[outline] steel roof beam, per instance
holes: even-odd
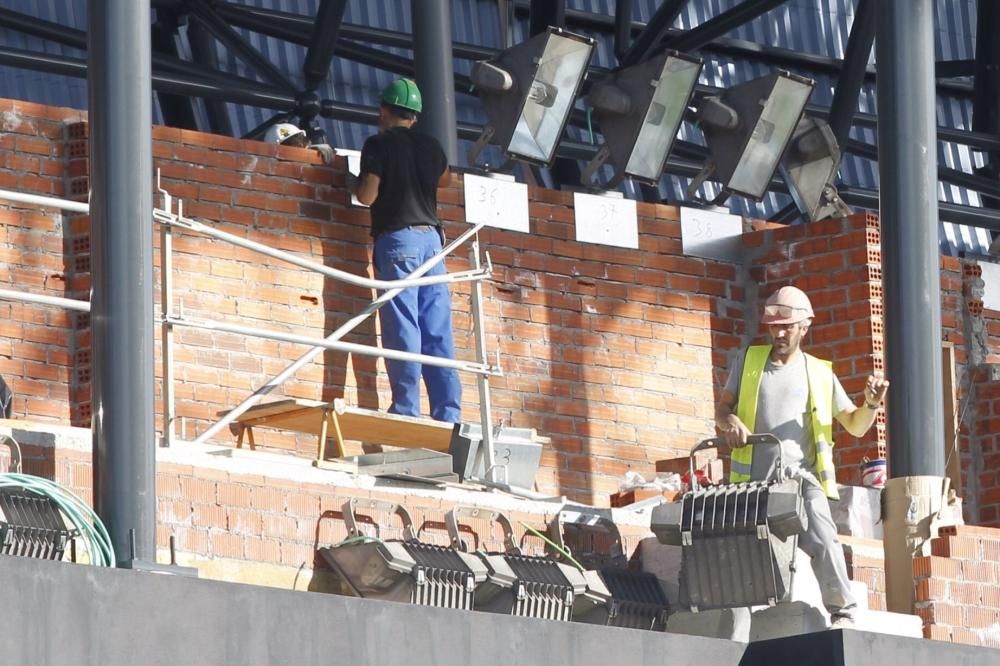
[[[306,91],[315,91],[327,76],[329,71],[337,42],[339,29],[341,25],[346,4],[346,0],[321,0],[314,26],[303,69]]]
[[[192,55],[195,62],[201,63],[214,73],[219,70],[218,56],[210,34],[200,23],[193,21],[188,24],[187,36]],[[209,125],[213,133],[233,136],[234,132],[230,115],[224,100],[204,98],[204,102]]]
[[[20,32],[84,51],[86,51],[86,32],[10,10],[0,9],[0,25]],[[245,86],[264,85],[254,80],[215,70],[210,70],[200,65],[161,53],[153,52],[152,57],[153,66],[172,72],[215,80],[221,84],[235,80]]]
[[[165,124],[170,126],[193,130],[199,129],[195,113],[194,99],[188,96],[178,95],[160,91],[156,93]],[[175,15],[167,11],[157,12],[157,17],[152,26],[150,38],[152,53],[159,52],[175,58],[178,54],[176,40],[178,27]]]
[[[217,99],[229,102],[270,109],[287,110],[295,106],[296,101],[294,97],[281,91],[270,91],[257,87],[252,88],[234,85],[224,87],[208,79],[200,79],[182,74],[158,73],[153,72],[152,77],[152,87],[156,91],[188,95],[210,99]],[[0,47],[0,64],[25,69],[81,78],[87,78],[87,60],[65,56],[57,56],[18,49]]]
[[[201,23],[219,41],[231,51],[254,69],[270,83],[288,92],[295,92],[296,88],[284,74],[249,43],[214,11],[210,5],[199,3],[192,3],[191,17]]]
[[[976,63],[975,59],[956,59],[958,60],[937,61],[935,64],[935,76],[939,79],[943,79],[961,77],[973,77],[976,72]]]
[[[664,0],[659,6],[649,21],[638,33],[624,54],[619,60],[622,67],[627,67],[643,61],[647,55],[666,34],[689,0]],[[616,15],[614,27],[617,40],[628,34],[628,30],[622,25],[622,19]],[[619,7],[622,3],[631,4],[630,0],[618,0]]]
[[[744,0],[743,2],[695,27],[681,33],[665,37],[650,53],[654,54],[667,48],[685,52],[697,50],[725,34],[755,19],[780,5],[784,4],[787,0]]]
[[[836,85],[829,113],[829,124],[839,145],[844,145],[858,109],[858,98],[863,84],[875,37],[875,0],[858,0],[841,70]]]
[[[529,17],[529,34],[533,36],[545,31],[548,26],[565,27],[566,23],[566,0],[530,0]]]

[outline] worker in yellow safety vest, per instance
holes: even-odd
[[[800,479],[808,526],[799,539],[799,547],[809,555],[833,627],[851,626],[856,606],[828,499],[839,499],[832,452],[834,418],[853,436],[862,436],[874,422],[890,382],[874,375],[867,378],[862,405],[856,406],[847,395],[832,369],[832,364],[801,351],[801,344],[815,316],[809,297],[795,286],[783,286],[766,299],[761,322],[768,328],[772,344],[749,346],[735,361],[716,410],[716,421],[725,445],[732,447],[730,481],[736,483],[767,478],[779,459],[776,447],[746,445],[748,434],[772,433],[781,441],[781,458],[785,475]]]

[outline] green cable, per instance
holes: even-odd
[[[373,542],[381,544],[384,542],[377,538],[364,535],[357,535],[352,537],[348,537],[341,541],[331,546],[331,548],[337,548],[346,545],[351,545],[357,543],[366,543]]]
[[[592,114],[593,108],[588,108],[587,113],[587,122],[591,145],[595,144],[594,133],[592,123]]]
[[[581,571],[586,569],[574,558],[572,556],[568,550],[560,546],[554,542],[545,535],[532,527],[522,522],[520,524],[526,529],[534,535],[540,538]]]

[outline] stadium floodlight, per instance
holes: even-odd
[[[499,144],[510,158],[545,165],[552,163],[556,148],[587,70],[594,46],[592,39],[550,27],[543,32],[522,43],[507,49],[491,60],[478,62],[473,66],[472,79],[482,101],[489,123],[469,154],[469,162],[473,164],[486,143]]]
[[[583,172],[582,181],[585,186],[591,186],[593,174],[610,157],[615,167],[614,186],[625,176],[650,184],[658,183],[702,68],[702,59],[666,50],[656,57],[617,72],[605,81],[595,84],[588,97],[605,142]]]
[[[825,121],[803,116],[795,131],[781,163],[781,170],[795,204],[808,221],[815,221],[838,215],[845,216],[851,214],[851,210],[839,196],[833,182],[841,161],[841,153],[832,129]]]
[[[697,114],[711,158],[689,189],[689,194],[707,178],[720,181],[726,193],[737,194],[758,201],[762,198],[802,115],[814,85],[812,80],[779,70],[770,75],[746,82],[725,90],[721,95],[706,97],[699,106]]]

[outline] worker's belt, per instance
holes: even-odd
[[[438,231],[438,226],[427,224],[415,224],[404,227],[386,230],[381,232],[376,236],[376,240],[383,235],[386,234],[408,229],[419,231]]]

